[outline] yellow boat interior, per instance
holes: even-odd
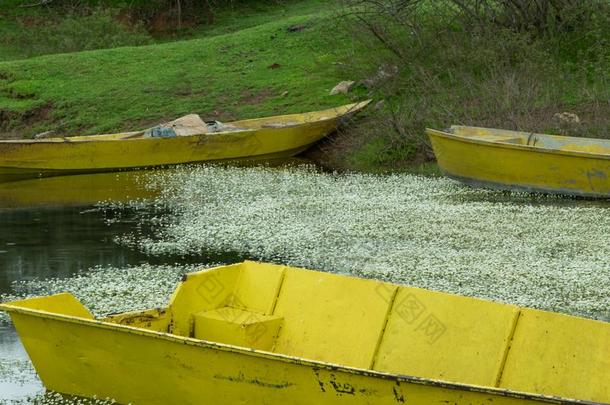
[[[536,394],[600,402],[610,402],[610,323],[366,279],[276,265],[245,261],[241,263],[187,274],[174,293],[167,308],[132,312],[109,316],[101,322],[152,331],[152,337],[164,334],[241,347],[246,354],[253,349],[298,358],[372,371]],[[3,304],[1,309],[52,313],[95,323],[93,315],[70,293]]]
[[[254,131],[267,128],[281,128],[331,120],[346,115],[356,113],[369,104],[370,100],[359,102],[319,111],[242,120],[224,123],[218,130],[211,132],[204,122],[198,116],[191,114],[160,126],[165,126],[174,123],[185,126],[191,130],[181,136],[196,135],[210,135],[210,136],[232,132]],[[73,142],[108,141],[127,140],[137,140],[148,139],[147,130],[140,131],[93,135],[84,135],[65,137],[52,137],[43,139],[13,140],[4,140],[0,142],[6,143]]]
[[[598,155],[606,155],[610,158],[610,139],[599,139],[550,135],[516,131],[465,126],[452,126],[447,132],[457,136],[474,140],[504,144],[509,144],[518,145],[570,152],[588,153]]]

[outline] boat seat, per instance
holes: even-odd
[[[197,339],[268,351],[272,350],[274,343],[283,320],[281,316],[268,315],[228,306],[193,314],[194,323],[193,336]]]

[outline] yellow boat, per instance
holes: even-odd
[[[26,140],[0,140],[0,181],[9,181],[34,177],[93,172],[99,172],[209,161],[244,159],[261,159],[287,157],[292,156],[304,150],[334,130],[345,117],[360,112],[371,100],[321,111],[231,122],[217,127],[206,125],[198,116],[192,115],[147,131],[114,134]]]
[[[610,140],[571,137],[462,126],[452,126],[449,130],[443,131],[427,129],[439,166],[446,175],[471,185],[493,188],[511,189],[602,198],[610,198]]]
[[[370,280],[270,264],[246,262],[187,274],[176,290],[167,307],[119,314],[98,320],[70,293],[1,304],[0,309],[8,312],[37,371],[47,389],[85,397],[110,397],[122,403],[143,404],[407,404],[597,404],[610,402],[610,323]]]

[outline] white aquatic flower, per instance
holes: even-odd
[[[469,188],[447,179],[400,174],[383,175],[321,173],[310,167],[281,169],[204,166],[164,173],[150,180],[149,187],[161,190],[161,195],[151,203],[139,202],[134,206],[144,213],[152,207],[151,222],[142,217],[142,223],[153,224],[155,236],[127,235],[118,241],[138,247],[150,254],[199,254],[203,252],[234,252],[242,256],[323,270],[376,278],[428,288],[602,319],[610,319],[610,295],[607,290],[610,280],[610,204],[550,196],[489,191]]]
[[[158,265],[142,264],[123,268],[98,266],[68,278],[55,278],[18,281],[13,283],[13,293],[0,295],[0,302],[22,299],[28,297],[50,295],[65,292],[69,292],[76,296],[95,316],[100,317],[115,313],[161,307],[165,307],[170,296],[183,274],[203,268],[203,265]],[[8,317],[3,311],[0,315],[0,321],[7,321]]]

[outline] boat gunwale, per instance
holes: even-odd
[[[163,340],[192,346],[257,357],[266,359],[311,367],[315,369],[324,369],[332,371],[340,371],[355,375],[378,378],[388,380],[449,389],[492,394],[507,397],[559,404],[598,405],[604,405],[604,403],[553,396],[512,390],[503,388],[466,384],[400,374],[396,374],[354,367],[293,356],[280,353],[276,353],[188,337],[130,326],[106,322],[96,319],[90,319],[15,306],[8,303],[0,303],[0,310],[8,312],[31,316],[104,329]]]
[[[494,145],[499,148],[514,149],[525,151],[567,156],[601,160],[610,160],[610,153],[606,154],[598,154],[590,152],[576,151],[570,151],[532,145],[524,145],[508,143],[497,141],[488,140],[480,138],[474,139],[463,135],[459,135],[448,132],[431,128],[426,128],[425,130],[428,136],[435,136],[448,139],[455,140],[467,143],[479,144],[487,146]],[[495,130],[491,128],[464,126],[462,128],[472,128],[488,130]],[[534,134],[546,137],[555,137],[559,135],[539,134]],[[587,140],[594,140],[597,138],[590,138],[570,137],[573,138]],[[519,131],[510,131],[516,133],[527,134],[527,132]]]
[[[0,140],[0,145],[4,144],[29,145],[51,145],[72,144],[95,143],[105,143],[117,141],[169,140],[195,138],[203,136],[213,136],[235,134],[242,134],[255,133],[264,130],[269,130],[273,131],[310,125],[340,119],[345,116],[359,112],[371,102],[371,99],[359,102],[346,104],[328,109],[291,114],[285,114],[273,116],[248,119],[226,122],[229,124],[275,118],[297,116],[335,111],[334,115],[313,120],[294,124],[277,127],[270,127],[246,128],[239,130],[212,132],[163,138],[163,137],[143,137],[133,135],[141,133],[143,134],[145,130],[104,134],[78,135],[73,136],[79,138],[83,137],[93,139],[82,139],[72,140],[70,136],[60,137],[55,137],[44,139],[10,139]],[[98,139],[102,137],[117,136],[122,134],[126,138],[110,139]],[[338,109],[346,109],[342,113],[336,113]]]

